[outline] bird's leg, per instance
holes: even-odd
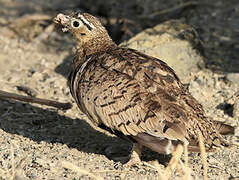
[[[137,143],[133,143],[133,147],[132,147],[130,160],[127,162],[127,165],[130,166],[138,164],[141,164],[141,159],[140,159],[142,151],[143,146]]]
[[[184,175],[184,179],[188,179],[187,180],[191,179],[190,174],[190,170],[188,166],[188,144],[189,144],[187,140],[185,140],[183,146],[181,145],[183,144],[178,144],[175,150],[172,154],[172,157],[164,173],[164,179],[170,179],[170,178],[172,175],[177,166],[181,166],[181,168],[183,171]],[[184,153],[185,160],[184,165],[180,159],[182,155],[183,151]]]
[[[171,176],[173,171],[175,170],[178,163],[179,162],[182,155],[183,151],[184,148],[183,148],[182,144],[178,144],[175,150],[172,154],[172,157],[164,173],[165,175],[165,179],[169,179]]]

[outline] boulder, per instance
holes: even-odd
[[[156,26],[152,28],[147,29],[141,32],[126,42],[124,42],[120,45],[122,46],[131,48],[136,49],[148,55],[161,59],[174,69],[176,73],[179,77],[184,83],[188,82],[188,78],[191,72],[196,72],[205,65],[204,64],[202,53],[202,47],[201,42],[196,31],[190,26],[185,24],[178,20],[171,20]]]

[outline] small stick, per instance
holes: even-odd
[[[190,173],[191,175],[189,166],[188,162],[188,158],[189,160],[188,155],[188,144],[189,144],[187,140],[185,138],[184,145],[184,152],[185,166],[185,173],[184,178],[187,180],[188,180],[192,179]]]
[[[204,180],[208,180],[208,176],[207,172],[208,172],[207,156],[205,147],[204,143],[204,139],[201,132],[199,131],[198,133],[199,137],[198,135],[199,141],[199,145],[201,153],[202,163],[203,161],[203,167],[204,171],[203,172],[204,176]]]
[[[148,18],[155,18],[153,17],[158,16],[170,13],[180,9],[192,6],[201,5],[209,5],[211,4],[202,3],[195,1],[191,1],[184,3],[174,7],[158,11],[151,13],[153,14],[148,15],[147,19]],[[140,18],[145,18],[145,16],[141,16]]]
[[[105,180],[101,177],[97,176],[90,172],[75,165],[71,163],[66,161],[62,161],[62,165],[63,167],[71,170],[75,172],[80,172],[78,173],[86,174],[92,178],[98,180]]]
[[[21,101],[26,102],[34,103],[50,106],[58,108],[64,110],[69,109],[73,106],[72,105],[71,103],[63,103],[51,100],[38,98],[29,96],[17,95],[19,94],[11,93],[0,90],[0,99],[4,99],[7,100],[12,99]]]

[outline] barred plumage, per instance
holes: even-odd
[[[142,145],[148,147],[157,152],[167,154],[172,153],[178,143],[188,143],[189,150],[194,151],[198,151],[198,132],[200,131],[205,139],[206,146],[207,150],[212,150],[214,146],[228,145],[219,133],[210,118],[206,117],[202,107],[183,85],[173,70],[167,64],[160,60],[149,56],[132,49],[118,47],[112,40],[105,29],[97,18],[89,14],[84,13],[76,14],[68,16],[60,14],[54,20],[73,33],[77,41],[77,52],[74,62],[72,71],[69,76],[68,83],[72,94],[81,111],[86,114],[89,118],[96,126],[103,127],[108,130]],[[224,129],[224,125],[218,126],[220,130]],[[225,126],[229,131],[233,131],[229,126]]]

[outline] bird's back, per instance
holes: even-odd
[[[201,131],[209,147],[216,142],[220,145],[221,137],[216,130],[211,120],[206,117],[201,105],[196,101],[182,84],[172,69],[167,64],[162,61],[139,52],[135,50],[117,47],[111,50],[91,55],[85,58],[84,63],[74,66],[73,70],[69,78],[69,83],[72,94],[81,110],[88,115],[91,121],[98,125],[102,124],[114,131],[121,131],[124,135],[132,137],[138,141],[153,141],[169,140],[175,143],[188,141],[192,147],[197,145],[197,132]]]

